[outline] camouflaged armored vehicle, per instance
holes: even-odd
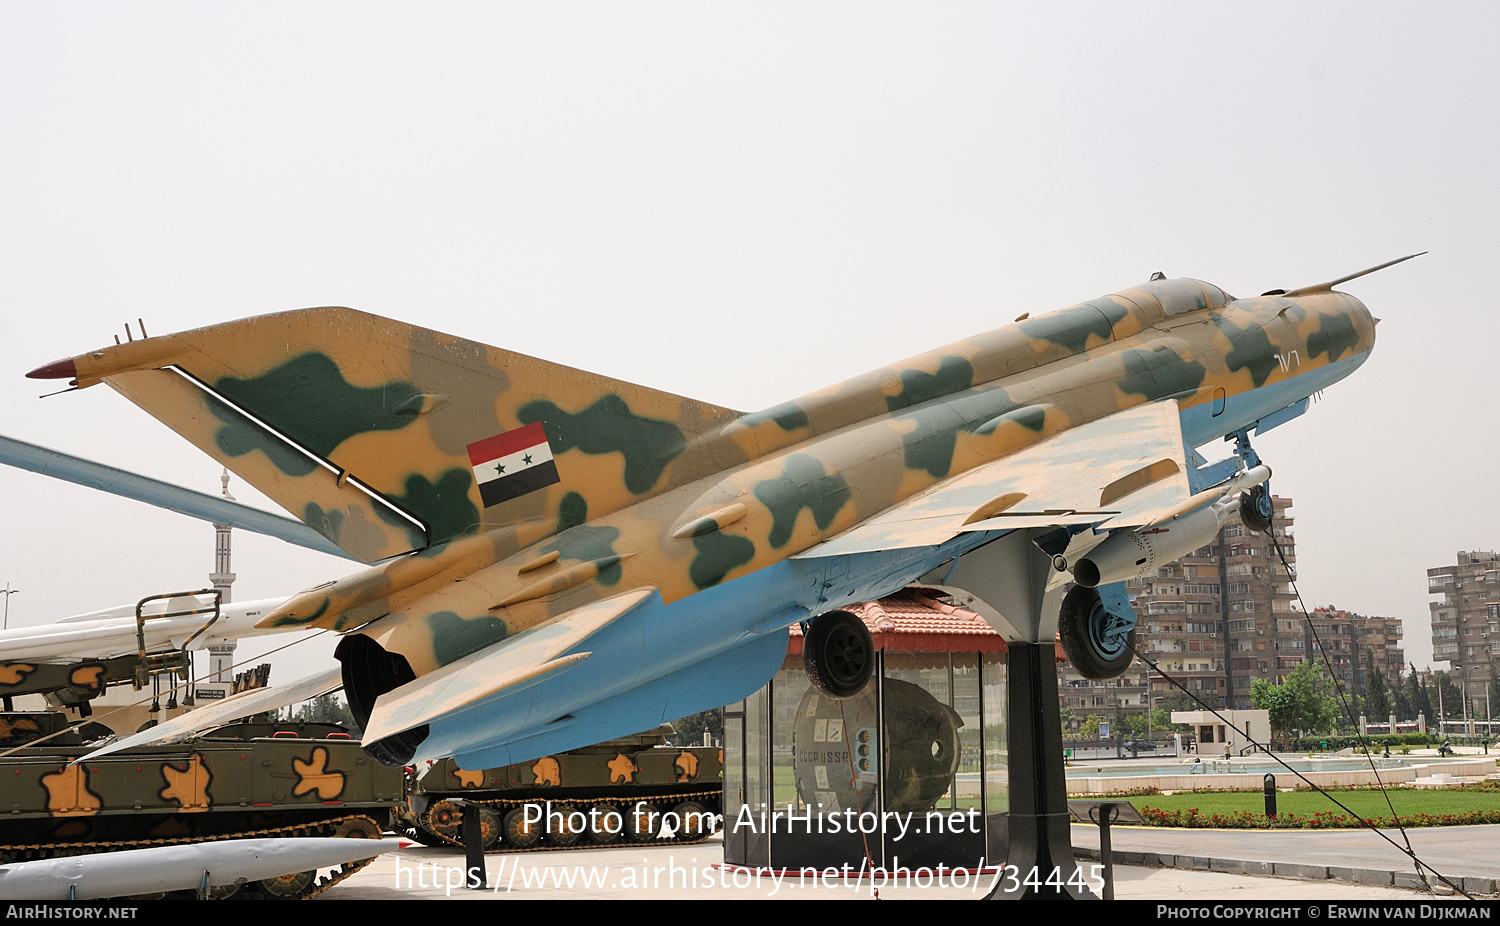
[[[649,844],[668,839],[686,843],[704,840],[721,826],[724,752],[718,747],[666,745],[674,731],[669,723],[653,731],[509,766],[473,771],[460,770],[451,758],[437,762],[415,779],[401,822],[409,836],[430,845],[463,845],[461,800],[480,804],[481,830],[486,852],[497,852]]]
[[[0,719],[0,770],[0,807],[6,815],[0,835],[0,864],[131,848],[242,837],[322,836],[380,839],[404,793],[403,773],[375,764],[344,729],[330,723],[231,723],[187,742],[134,749],[70,765],[89,751],[89,729],[69,732],[67,717],[59,712],[0,712]],[[299,872],[217,891],[217,897],[301,899],[319,893],[364,865],[350,864],[319,881],[316,872]]]

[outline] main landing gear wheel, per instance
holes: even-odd
[[[1257,533],[1267,533],[1271,530],[1274,511],[1272,499],[1267,484],[1261,484],[1241,493],[1239,509],[1242,521],[1246,528]]]
[[[1065,654],[1078,672],[1086,678],[1098,680],[1118,677],[1124,673],[1132,661],[1136,640],[1135,626],[1106,610],[1096,589],[1076,585],[1063,600],[1059,621],[1059,633]]]
[[[873,675],[875,660],[874,641],[863,621],[848,611],[835,610],[813,618],[807,628],[803,644],[803,665],[810,682],[822,694],[836,700],[854,697],[864,690]]]

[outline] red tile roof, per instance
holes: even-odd
[[[843,609],[858,615],[870,630],[878,650],[929,652],[1007,652],[1006,642],[982,617],[970,610],[945,601],[922,589],[906,589],[879,600],[850,605]],[[799,655],[803,647],[800,626],[792,625],[788,653]]]

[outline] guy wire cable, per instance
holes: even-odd
[[[1297,586],[1295,572],[1288,562],[1276,534],[1273,514],[1268,535],[1300,605],[1305,622],[1319,652],[1323,654],[1325,665],[1329,667],[1328,672],[1334,683],[1341,707],[1352,726],[1357,730],[1359,726],[1353,715],[1349,697],[1345,693],[1341,682],[1331,667],[1332,663],[1311,620],[1310,614]],[[1395,808],[1372,755],[1368,738],[1360,733],[1356,733],[1356,739],[1361,745],[1381,793],[1409,851],[1411,850],[1410,837]],[[1423,878],[1420,868],[1417,872],[1419,878]],[[1358,653],[1354,652],[1353,659],[1358,660]]]
[[[1375,833],[1403,854],[1411,858],[1424,885],[1428,883],[1422,872],[1423,867],[1430,871],[1456,892],[1471,900],[1475,899],[1435,868],[1418,857],[1413,849],[1401,845],[1338,800],[1320,786],[1313,782],[1243,730],[1236,726],[1187,687],[1164,671],[1154,662],[1134,647],[1129,647],[1136,657],[1195,702],[1245,739],[1311,788],[1321,794],[1356,820],[1363,827]]]

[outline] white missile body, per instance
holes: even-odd
[[[228,840],[147,848],[0,865],[0,900],[34,900],[102,899],[168,891],[196,890],[203,886],[206,872],[208,886],[217,887],[272,878],[365,860],[401,847],[401,841],[345,838],[264,838]]]
[[[1117,530],[1073,565],[1073,575],[1078,584],[1088,587],[1096,587],[1154,574],[1161,567],[1211,542],[1226,521],[1238,512],[1240,492],[1266,482],[1272,473],[1268,467],[1260,465],[1240,473],[1220,486],[1195,496],[1187,502],[1198,501],[1196,506],[1174,517],[1132,529]]]
[[[9,661],[34,661],[49,662],[117,656],[136,652],[138,647],[135,606],[126,605],[62,619],[51,624],[0,630],[0,653]],[[167,611],[194,610],[212,606],[211,596],[202,595],[148,602],[144,609],[146,617],[145,634],[148,653],[179,647],[209,619],[204,613],[170,617],[151,617]],[[223,605],[219,619],[202,635],[192,642],[195,649],[228,639],[237,639],[279,632],[281,628],[257,629],[255,624],[284,599],[264,599]]]

